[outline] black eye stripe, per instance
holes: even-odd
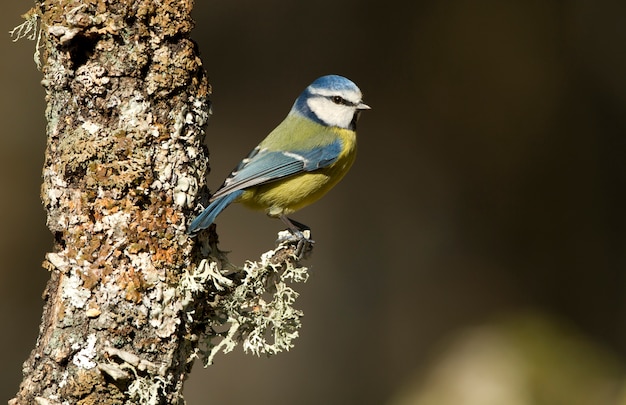
[[[340,96],[334,95],[336,96],[331,96],[329,97],[332,102],[339,105],[339,104],[349,106],[355,106],[356,104],[350,102]]]

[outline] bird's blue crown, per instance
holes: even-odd
[[[342,76],[336,75],[327,75],[319,78],[312,82],[307,89],[324,89],[334,91],[351,91],[360,92],[359,88],[350,80]]]
[[[335,92],[340,93],[347,92],[360,93],[360,90],[357,85],[350,80],[342,76],[336,75],[327,75],[318,78],[314,81],[299,95],[294,104],[292,110],[320,124],[325,125],[325,122],[323,121],[312,111],[307,103],[307,100],[312,97],[317,96],[322,92],[327,93]]]

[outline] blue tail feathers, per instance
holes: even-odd
[[[209,227],[214,221],[217,216],[232,202],[243,193],[243,190],[238,190],[221,197],[210,203],[191,223],[187,231],[188,234],[192,234]]]

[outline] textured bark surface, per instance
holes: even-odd
[[[47,146],[41,195],[48,215],[47,223],[55,238],[55,249],[47,255],[44,265],[52,274],[44,295],[45,306],[37,345],[24,365],[24,378],[13,404],[79,403],[83,404],[176,403],[182,400],[182,386],[197,351],[197,334],[204,331],[210,291],[190,295],[179,288],[182,275],[193,266],[193,242],[185,233],[185,222],[195,204],[197,189],[208,171],[203,129],[209,114],[209,84],[195,45],[188,37],[193,24],[190,15],[192,0],[82,0],[39,0],[31,13],[39,17],[41,32],[41,63],[47,97]]]

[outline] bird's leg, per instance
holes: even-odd
[[[295,220],[287,217],[283,214],[280,219],[289,227],[291,231],[297,234],[299,232],[306,231],[306,230],[310,231],[310,227]]]
[[[300,258],[311,249],[314,242],[310,237],[311,233],[309,227],[299,222],[289,218],[283,214],[279,217],[287,226],[289,230],[298,242],[296,250],[296,255]]]
[[[287,226],[291,232],[296,238],[301,239],[310,239],[304,235],[303,231],[308,231],[310,237],[310,229],[308,226],[289,218],[284,214],[279,217]]]

